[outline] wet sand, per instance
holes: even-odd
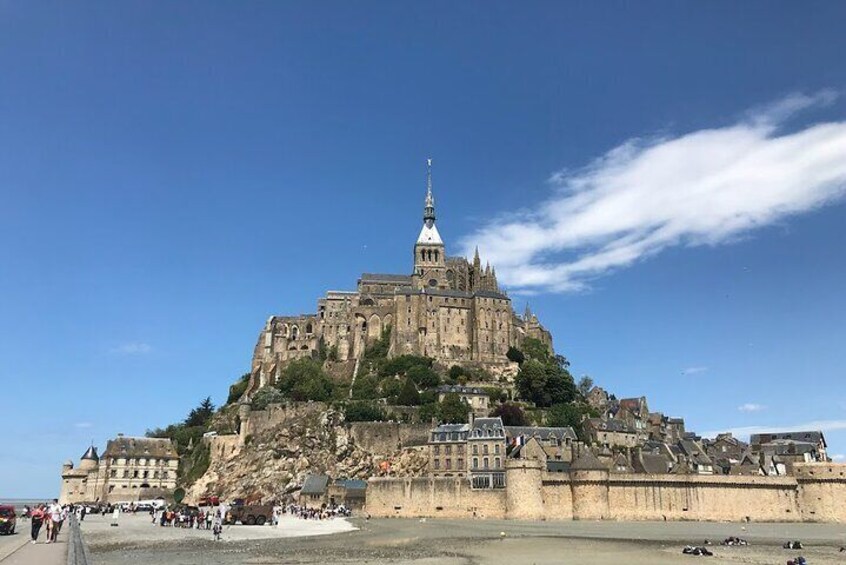
[[[707,558],[684,555],[680,551],[685,544],[700,545],[707,539],[712,541],[713,561],[735,564],[777,564],[802,554],[812,565],[846,563],[846,552],[838,552],[846,543],[846,526],[831,524],[753,524],[674,522],[554,522],[414,520],[393,519],[337,521],[326,523],[291,519],[275,531],[271,526],[236,526],[224,531],[224,542],[212,542],[210,532],[162,528],[149,524],[149,518],[124,516],[120,528],[108,528],[108,518],[87,517],[83,530],[95,565],[134,565],[138,563],[166,563],[170,565],[235,564],[358,564],[393,563],[409,565],[484,564],[609,564],[657,565],[693,562]],[[751,545],[744,547],[721,547],[719,541],[731,535],[747,538]],[[788,540],[802,540],[806,549],[795,551],[782,549],[781,544]],[[325,535],[311,535],[323,526]],[[334,528],[348,530],[332,534],[327,531]],[[292,535],[310,535],[306,537],[284,537]]]

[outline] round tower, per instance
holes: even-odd
[[[62,468],[62,472],[63,474],[73,469],[73,463],[71,460],[67,460],[63,463]]]
[[[510,519],[529,519],[533,520],[544,519],[544,506],[541,487],[543,465],[542,461],[531,459],[511,459],[506,461],[506,517]]]
[[[609,470],[586,448],[583,452],[573,463],[570,468],[570,474],[572,494],[573,520],[595,520],[608,519],[610,515],[608,491]]]
[[[92,444],[81,458],[79,468],[82,470],[89,470],[96,469],[99,465],[99,458],[96,449]]]
[[[239,429],[239,442],[241,446],[245,445],[247,436],[249,435],[249,423],[251,412],[251,405],[246,402],[242,402],[239,406],[239,418],[240,422]]]

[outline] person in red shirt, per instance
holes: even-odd
[[[41,528],[45,518],[45,508],[43,504],[41,506],[34,508],[31,513],[31,543],[33,544],[37,543],[37,539]]]

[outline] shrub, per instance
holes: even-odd
[[[372,402],[360,401],[354,401],[347,404],[344,409],[345,419],[349,422],[380,421],[385,421],[385,414],[381,407]]]

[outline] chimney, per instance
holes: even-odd
[[[475,419],[475,415],[473,411],[471,410],[469,413],[469,420],[468,420],[470,428],[472,429],[474,422]]]

